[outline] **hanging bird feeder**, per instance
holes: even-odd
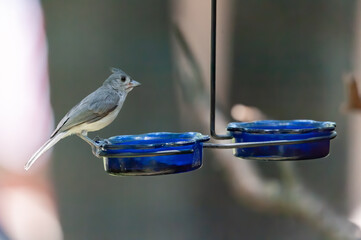
[[[281,144],[269,145],[250,148],[236,148],[233,155],[246,159],[257,160],[302,160],[326,157],[329,153],[330,143],[330,139],[336,137],[335,127],[335,123],[331,122],[319,122],[311,120],[295,120],[287,121],[266,120],[247,123],[230,123],[227,129],[234,138],[235,142],[240,143],[247,143],[267,141],[268,142],[286,141],[287,145]],[[302,143],[296,143],[300,141],[305,141]]]
[[[79,136],[90,144],[94,155],[103,159],[105,171],[112,175],[134,176],[145,175],[157,175],[170,174],[191,171],[200,168],[202,163],[203,148],[233,149],[235,156],[243,159],[273,161],[294,160],[302,160],[326,157],[329,153],[330,145],[330,140],[338,136],[335,130],[336,124],[332,122],[322,122],[310,120],[267,120],[251,122],[239,122],[229,123],[227,128],[228,132],[224,135],[217,134],[215,130],[216,77],[216,26],[217,0],[212,0],[211,17],[211,60],[210,64],[211,74],[210,81],[211,85],[210,102],[210,132],[212,138],[220,140],[232,140],[232,143],[209,143],[210,137],[196,132],[175,133],[163,132],[132,135],[115,136],[105,140],[92,140],[85,136]]]
[[[160,133],[151,133],[139,135],[132,135],[118,136],[107,139],[107,144],[101,146],[95,149],[95,155],[104,159],[104,167],[107,172],[112,175],[155,175],[185,172],[197,169],[202,165],[202,148],[203,142],[209,140],[209,136],[193,132],[179,133],[158,132]]]

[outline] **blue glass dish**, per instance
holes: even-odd
[[[101,144],[96,153],[98,157],[103,157],[105,171],[112,175],[158,175],[185,172],[197,169],[202,165],[203,142],[210,140],[209,136],[194,132],[178,133],[161,132],[159,133],[151,133],[139,135],[127,135],[111,137]]]
[[[319,141],[315,141],[297,144],[281,145],[265,146],[234,149],[234,155],[245,159],[262,160],[295,160],[312,159],[325,157],[329,154],[330,144],[330,139],[334,137],[336,124],[332,122],[322,122],[310,120],[262,120],[264,121],[246,122],[235,122],[228,125],[227,129],[232,137],[234,142],[239,143],[272,141],[283,140],[304,140],[314,138],[323,137]]]

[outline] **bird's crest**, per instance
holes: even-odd
[[[120,69],[112,67],[111,69],[110,69],[112,73],[117,74],[127,74],[125,72]]]

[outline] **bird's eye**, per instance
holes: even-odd
[[[121,76],[121,81],[124,82],[126,81],[126,77],[125,76]]]

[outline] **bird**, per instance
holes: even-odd
[[[99,130],[109,125],[117,116],[129,92],[135,87],[139,86],[140,83],[132,79],[128,74],[117,68],[111,68],[112,74],[104,81],[103,85],[87,96],[70,110],[61,120],[47,142],[36,151],[24,166],[25,170],[28,170],[40,156],[62,139],[71,135],[76,134],[84,139],[87,137],[87,133],[90,132]]]

